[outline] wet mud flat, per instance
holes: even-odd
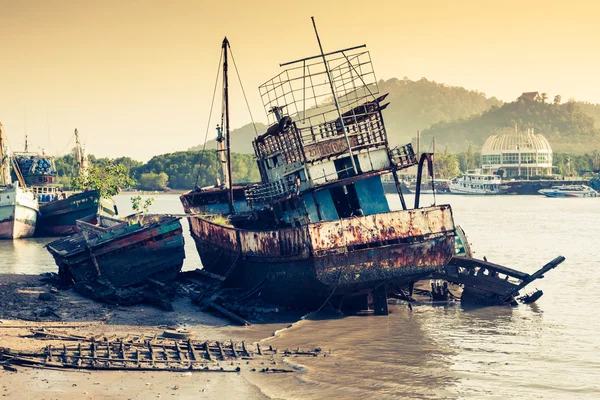
[[[40,276],[0,274],[0,348],[10,350],[11,354],[33,354],[49,347],[56,349],[77,346],[77,342],[66,342],[60,338],[74,337],[98,340],[131,337],[156,339],[167,332],[184,332],[185,336],[200,343],[207,339],[214,343],[249,343],[248,347],[256,352],[256,343],[288,325],[293,316],[282,314],[280,322],[245,327],[235,326],[218,316],[201,311],[185,296],[176,296],[172,302],[173,312],[167,312],[151,306],[141,305],[125,307],[100,303],[82,296],[72,290],[57,290]],[[165,397],[174,398],[242,398],[258,399],[266,398],[259,388],[249,383],[247,375],[267,372],[261,382],[276,385],[278,372],[291,369],[282,362],[284,355],[282,350],[281,356],[234,360],[216,357],[212,365],[230,372],[212,372],[195,370],[161,371],[91,370],[72,368],[68,369],[27,366],[7,363],[5,359],[0,370],[0,397],[11,398],[52,399],[107,398],[140,399]],[[49,335],[43,341],[33,337],[33,332],[45,332]],[[70,350],[69,359],[77,353]]]

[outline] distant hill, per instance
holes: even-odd
[[[415,135],[417,130],[425,129],[434,123],[468,117],[472,115],[479,114],[493,107],[503,104],[497,98],[487,98],[483,93],[469,90],[459,87],[436,83],[423,78],[417,81],[412,81],[406,78],[400,79],[393,78],[387,81],[381,80],[378,83],[380,93],[390,93],[386,100],[391,103],[384,112],[384,117],[388,131],[388,137],[392,145],[404,144],[410,142]],[[256,136],[251,123],[232,131],[232,151],[239,153],[253,153],[251,141]],[[266,125],[258,123],[257,128],[260,135],[268,129]],[[206,149],[216,149],[216,141],[212,140],[206,143]],[[188,150],[202,150],[202,144]]]
[[[495,106],[479,115],[459,120],[439,123],[424,131],[422,135],[422,143],[429,142],[434,136],[440,148],[447,148],[449,152],[455,153],[465,151],[470,144],[479,149],[489,135],[499,133],[506,130],[514,130],[515,126],[521,130],[533,128],[536,133],[541,133],[547,138],[555,152],[565,152],[579,154],[600,149],[600,130],[596,127],[594,118],[582,111],[581,105],[573,101],[562,104],[551,104],[539,101],[521,99],[510,103],[506,103],[499,107]]]
[[[585,113],[595,119],[595,127],[600,129],[600,104],[595,104],[587,102],[576,102],[577,106]]]
[[[252,145],[252,140],[256,137],[256,133],[251,123],[239,128],[231,131],[232,143],[231,142],[232,152],[244,154],[254,153]],[[214,151],[217,147],[217,143],[215,139],[206,142],[206,150]],[[260,123],[255,124],[259,135],[265,133],[268,127],[267,125]],[[205,147],[201,144],[190,148],[187,151],[201,151]]]
[[[473,91],[460,87],[437,83],[423,78],[417,81],[413,81],[406,78],[400,79],[393,78],[386,81],[380,80],[378,84],[380,93],[389,93],[387,99],[390,103],[384,114],[389,140],[392,145],[404,144],[410,142],[416,135],[417,130],[424,130],[436,123],[450,121],[480,114],[494,106],[499,106],[503,103],[494,97],[487,98],[484,93]]]

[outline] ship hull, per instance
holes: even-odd
[[[400,211],[312,224],[298,228],[290,228],[268,231],[250,231],[217,225],[198,216],[188,218],[191,232],[205,270],[226,277],[227,285],[257,290],[260,296],[271,303],[298,308],[314,309],[319,307],[330,297],[348,297],[368,293],[384,285],[401,286],[422,278],[446,265],[454,253],[454,228],[450,206],[441,206],[425,209]]]
[[[66,236],[78,232],[76,221],[90,215],[97,214],[105,216],[112,216],[116,215],[114,201],[110,199],[101,198],[99,191],[93,190],[72,195],[65,199],[55,201],[40,205],[40,216],[36,233],[37,236]]]
[[[59,275],[64,281],[74,283],[81,283],[91,282],[100,276],[106,279],[116,287],[125,287],[141,283],[149,279],[153,279],[164,282],[172,281],[181,270],[185,256],[182,229],[179,219],[172,218],[164,223],[156,223],[146,227],[131,225],[95,240],[86,240],[82,232],[51,243],[47,246],[49,251],[53,256],[59,268]]]
[[[38,215],[37,206],[37,202],[31,193],[23,191],[17,187],[0,189],[0,239],[9,240],[31,237],[34,233]]]

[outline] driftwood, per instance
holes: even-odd
[[[207,306],[217,311],[232,321],[240,325],[247,326],[252,325],[247,321],[232,312],[228,310],[224,307],[215,303],[215,302],[209,299],[205,299],[204,302]]]

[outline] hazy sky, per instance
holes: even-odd
[[[317,54],[318,49],[309,16],[315,16],[325,51],[367,43],[378,78],[425,78],[481,91],[510,102],[524,91],[536,91],[600,103],[599,54],[600,25],[598,19],[600,8],[595,1],[462,0],[444,1],[337,1],[325,0],[289,1],[77,0],[0,0],[0,120],[13,148],[21,149],[26,130],[32,150],[43,148],[54,155],[73,145],[68,142],[77,127],[92,154],[113,157],[127,155],[144,161],[155,155],[187,148],[203,142],[221,44],[224,35],[228,35],[256,121],[267,121],[256,87],[280,72],[279,63]],[[236,80],[232,74],[232,127],[238,127],[250,121]],[[212,122],[209,137],[215,136]]]

